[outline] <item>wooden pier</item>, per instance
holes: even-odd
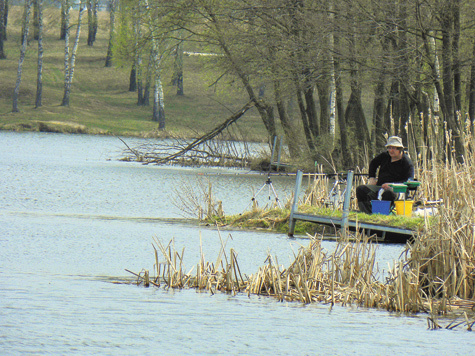
[[[298,212],[298,199],[300,194],[303,172],[297,171],[294,199],[289,219],[289,229],[288,236],[294,236],[295,226],[297,220],[310,222],[318,224],[322,224],[338,228],[348,229],[354,231],[362,231],[368,235],[376,234],[379,241],[402,243],[413,237],[415,232],[413,230],[389,226],[362,222],[358,222],[349,219],[349,209],[354,172],[350,170],[347,175],[347,185],[344,197],[342,218],[306,214]]]

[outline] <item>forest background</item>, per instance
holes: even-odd
[[[0,0],[0,84],[0,129],[76,132],[164,137],[176,136],[197,137],[211,131],[227,120],[231,123],[220,137],[229,139],[272,142],[273,136],[282,135],[288,148],[288,158],[304,166],[324,161],[339,169],[362,165],[385,145],[384,135],[401,135],[416,158],[418,149],[435,145],[433,132],[441,138],[440,149],[452,151],[458,160],[465,155],[462,136],[471,125],[475,112],[475,4],[469,0],[313,0],[240,1],[186,0],[90,0],[84,1]]]

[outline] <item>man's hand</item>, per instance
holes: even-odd
[[[368,179],[368,185],[376,185],[377,183],[377,179],[373,177],[372,177]]]

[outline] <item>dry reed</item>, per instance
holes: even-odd
[[[470,125],[466,125],[464,133],[464,162],[459,163],[448,148],[449,155],[440,161],[440,153],[435,151],[441,146],[440,140],[430,148],[423,147],[417,164],[418,174],[423,183],[421,191],[424,197],[443,201],[435,221],[426,224],[412,243],[407,244],[401,257],[390,269],[388,278],[383,282],[377,278],[378,268],[375,262],[376,246],[366,236],[357,234],[350,241],[348,231],[342,231],[333,252],[323,251],[320,238],[310,236],[308,246],[302,246],[288,268],[279,267],[278,260],[269,255],[263,266],[253,275],[242,277],[235,252],[232,248],[228,256],[225,251],[226,244],[221,238],[221,248],[215,264],[206,262],[202,252],[195,274],[184,272],[183,261],[184,249],[180,254],[175,250],[173,239],[165,246],[155,237],[155,278],[141,277],[143,281],[149,280],[152,285],[160,286],[162,282],[169,288],[197,288],[212,292],[219,291],[231,293],[245,292],[249,295],[262,295],[276,298],[281,301],[294,301],[304,303],[321,302],[330,304],[353,305],[371,308],[381,308],[391,311],[410,313],[428,312],[428,328],[433,329],[441,327],[437,320],[437,315],[450,313],[458,317],[445,328],[451,329],[464,324],[470,331],[475,322],[469,320],[475,311],[475,189],[475,147]],[[320,201],[321,196],[306,196],[312,202]],[[159,250],[165,261],[159,263]],[[446,139],[451,142],[449,134]]]

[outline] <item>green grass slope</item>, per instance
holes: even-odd
[[[30,130],[122,135],[127,136],[171,136],[194,137],[201,135],[224,121],[235,111],[241,108],[248,100],[245,94],[230,86],[219,84],[218,89],[210,84],[220,73],[209,73],[206,57],[184,56],[184,96],[177,96],[175,87],[171,84],[172,70],[164,67],[162,80],[165,95],[166,131],[158,132],[158,124],[152,121],[152,97],[150,97],[150,106],[141,107],[137,106],[137,92],[128,92],[130,69],[130,63],[122,66],[105,67],[109,33],[109,13],[100,11],[97,39],[93,47],[87,46],[87,16],[84,16],[71,94],[69,107],[61,106],[64,89],[64,41],[59,41],[59,8],[45,8],[44,60],[43,71],[43,98],[41,108],[35,108],[38,46],[36,41],[30,40],[23,67],[19,99],[19,112],[12,113],[12,96],[15,87],[20,51],[21,17],[23,7],[11,6],[7,32],[8,40],[3,44],[8,59],[0,60],[0,130]],[[251,109],[238,122],[239,131],[246,139],[259,141],[265,134],[265,129],[256,112]],[[77,12],[73,12],[71,19],[77,21]],[[70,34],[75,35],[75,27]]]

